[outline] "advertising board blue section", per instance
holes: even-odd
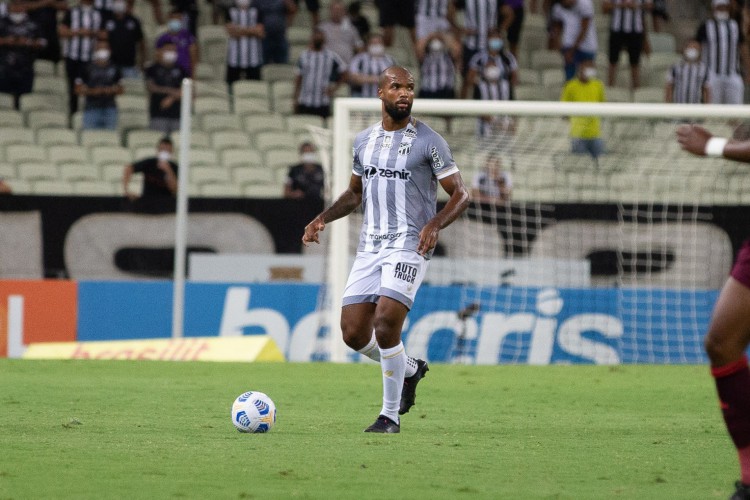
[[[506,287],[480,288],[423,286],[407,319],[403,337],[409,354],[438,362],[476,364],[525,363],[535,364],[612,363],[704,363],[702,341],[718,292],[650,289],[546,289]],[[327,316],[317,308],[321,286],[305,284],[219,284],[187,283],[185,300],[185,336],[269,334],[289,360],[301,361],[327,359]],[[84,282],[79,283],[78,340],[163,338],[171,335],[171,282]]]

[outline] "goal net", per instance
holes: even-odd
[[[680,149],[674,134],[679,123],[700,123],[718,136],[740,136],[746,128],[739,120],[749,112],[743,107],[416,100],[412,115],[445,136],[469,190],[491,163],[499,164],[511,199],[474,199],[462,217],[440,233],[439,243],[402,333],[408,354],[438,362],[474,364],[521,363],[537,364],[596,363],[698,363],[706,360],[701,347],[714,302],[732,264],[736,249],[750,228],[750,166],[717,159],[691,157]],[[328,225],[322,239],[328,276],[321,306],[329,310],[330,329],[321,357],[338,361],[357,361],[360,356],[348,350],[340,340],[339,320],[341,297],[358,241],[362,217],[360,211]],[[331,135],[319,134],[317,141],[329,153],[330,193],[334,199],[347,187],[351,174],[352,141],[357,132],[380,120],[380,104],[378,100],[337,99]],[[571,154],[571,117],[598,117],[605,153],[595,159],[588,154]],[[439,209],[448,197],[439,187]]]

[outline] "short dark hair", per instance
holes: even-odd
[[[173,147],[173,142],[170,137],[166,136],[164,136],[158,141],[157,146],[157,147],[163,145],[163,144],[167,144]]]
[[[310,147],[314,149],[315,149],[315,145],[310,141],[305,141],[301,143],[299,147],[299,152],[301,153],[305,147]]]

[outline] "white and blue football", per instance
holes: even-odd
[[[248,391],[237,397],[233,403],[231,415],[233,424],[240,432],[247,433],[264,433],[270,431],[274,426],[276,419],[276,408],[274,403],[265,393],[254,391]]]

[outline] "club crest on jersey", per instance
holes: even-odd
[[[381,149],[389,149],[392,145],[392,136],[385,136],[383,139],[381,146]]]
[[[409,154],[411,149],[411,143],[402,143],[399,145],[398,154],[400,156],[404,156]]]
[[[395,267],[394,272],[394,278],[402,280],[410,284],[414,284],[418,271],[416,267],[409,264],[403,262],[399,262]]]
[[[432,146],[431,151],[432,165],[433,169],[438,169],[443,167],[444,166],[444,162],[439,153],[436,147]]]

